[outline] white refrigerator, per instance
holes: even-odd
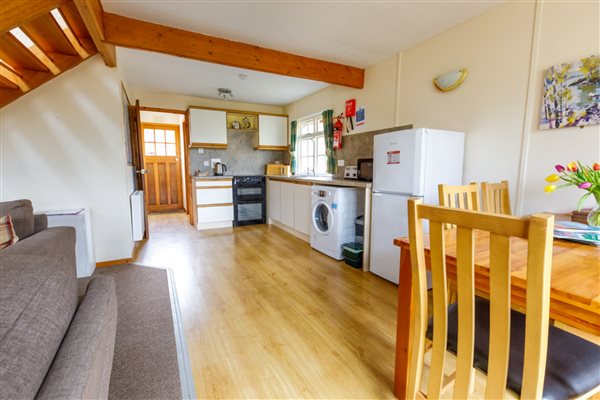
[[[397,284],[399,283],[400,248],[393,244],[394,238],[408,236],[407,209],[407,199],[412,198],[422,198],[425,204],[438,204],[438,183],[457,185],[462,183],[464,149],[464,133],[422,128],[380,134],[374,137],[374,158],[370,268],[371,272]]]

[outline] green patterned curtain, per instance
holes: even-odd
[[[290,153],[290,165],[291,173],[295,175],[296,165],[296,153],[297,131],[297,120],[296,122],[295,120],[291,122],[291,130],[290,145],[289,149]]]
[[[324,136],[326,149],[327,163],[327,173],[336,175],[336,164],[337,164],[333,147],[333,110],[329,109],[322,112],[323,123],[324,129]]]

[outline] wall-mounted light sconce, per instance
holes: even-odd
[[[440,75],[433,80],[433,84],[439,91],[446,92],[450,91],[460,86],[465,79],[468,73],[467,69],[461,69],[453,71]]]

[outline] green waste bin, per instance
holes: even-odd
[[[343,244],[343,254],[345,259],[345,263],[355,268],[362,268],[363,249],[363,245],[355,242]]]

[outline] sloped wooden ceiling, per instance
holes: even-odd
[[[100,0],[0,0],[0,108],[82,62],[96,53],[100,53],[108,67],[116,67],[115,45],[149,51],[159,52],[186,58],[277,74],[308,79],[355,88],[362,88],[364,84],[364,69],[270,49],[134,19],[104,12]]]
[[[6,105],[99,52],[74,2],[62,0],[11,0],[4,1],[0,9],[0,108]]]

